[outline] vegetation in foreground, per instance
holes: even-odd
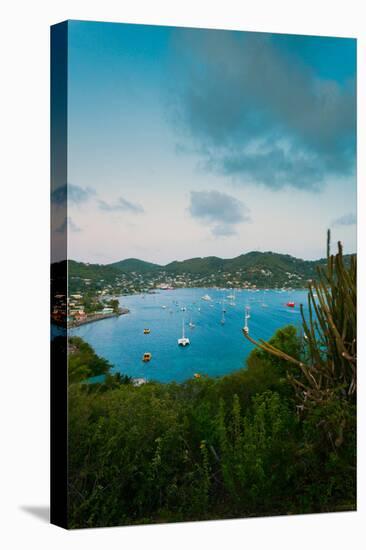
[[[74,528],[162,522],[353,510],[356,506],[356,393],[355,368],[356,331],[355,314],[355,262],[345,268],[340,250],[336,257],[328,257],[323,289],[318,286],[319,303],[312,303],[313,318],[304,327],[304,338],[299,338],[294,327],[289,326],[277,331],[268,344],[254,349],[248,359],[246,368],[222,378],[203,377],[180,384],[149,383],[135,388],[128,378],[110,375],[110,364],[97,356],[87,344],[76,338],[70,338],[69,374],[69,526]],[[101,384],[87,384],[87,378],[102,374],[107,375]]]

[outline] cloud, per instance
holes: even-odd
[[[80,232],[81,228],[75,224],[71,218],[72,217],[66,217],[60,226],[54,230],[57,233],[65,233],[67,229],[70,232]]]
[[[98,200],[99,209],[110,212],[118,211],[131,212],[137,214],[145,212],[143,208],[140,204],[133,203],[121,197],[113,204],[108,203],[103,200]]]
[[[51,202],[56,205],[61,206],[67,202],[77,205],[84,203],[96,194],[95,190],[91,188],[83,188],[79,186],[71,184],[65,184],[52,191],[51,196]]]
[[[215,31],[180,30],[175,33],[174,44],[180,55],[181,62],[177,76],[177,85],[173,113],[178,126],[184,128],[195,142],[196,150],[205,160],[208,168],[242,181],[259,183],[274,189],[290,186],[314,191],[321,188],[326,176],[350,174],[354,171],[356,110],[354,81],[344,83],[319,77],[311,67],[281,46],[281,36],[262,33],[242,33]]]
[[[236,234],[236,225],[242,222],[250,222],[250,211],[246,205],[234,197],[217,191],[191,191],[190,198],[189,211],[192,217],[199,220],[201,223],[209,225],[213,236],[230,236]]]
[[[219,237],[226,237],[236,235],[237,233],[234,227],[234,226],[228,224],[228,225],[223,224],[221,225],[217,225],[212,227],[211,231],[214,236]]]
[[[349,226],[354,225],[357,223],[357,219],[355,214],[354,213],[350,213],[345,215],[344,215],[336,219],[332,222],[332,226]]]

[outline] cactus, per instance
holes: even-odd
[[[354,400],[356,395],[356,354],[357,350],[356,317],[357,294],[356,283],[357,268],[355,255],[351,255],[349,265],[344,262],[342,246],[338,241],[338,254],[330,255],[330,230],[327,232],[327,262],[325,267],[318,267],[318,278],[308,283],[308,319],[306,319],[302,304],[301,311],[304,340],[304,350],[300,359],[291,356],[262,340],[256,340],[251,337],[248,330],[243,329],[244,337],[264,351],[288,361],[299,368],[299,376],[291,372],[288,377],[295,389],[300,402],[300,409],[306,408],[309,404],[322,402],[340,393],[342,397],[348,400]]]

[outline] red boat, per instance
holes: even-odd
[[[295,302],[290,301],[286,304],[288,308],[289,307],[293,307],[291,308],[295,307]]]

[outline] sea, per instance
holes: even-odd
[[[248,323],[250,334],[254,339],[270,339],[278,328],[291,324],[301,330],[300,303],[307,307],[307,290],[280,291],[276,290],[226,290],[210,288],[185,288],[160,291],[154,294],[142,294],[119,297],[120,305],[131,311],[127,314],[80,326],[69,331],[71,335],[80,336],[93,347],[97,354],[107,359],[113,366],[113,371],[149,381],[154,380],[162,382],[182,382],[197,375],[221,376],[246,367],[246,359],[254,347],[242,335],[246,307],[250,316]],[[190,345],[183,347],[179,346],[177,340],[182,337],[183,324],[186,336],[190,341]],[[151,362],[143,363],[142,358],[145,352],[152,353]],[[289,301],[296,303],[294,308],[286,306]],[[150,334],[144,334],[144,329],[150,329]],[[207,295],[211,300],[202,300]]]

